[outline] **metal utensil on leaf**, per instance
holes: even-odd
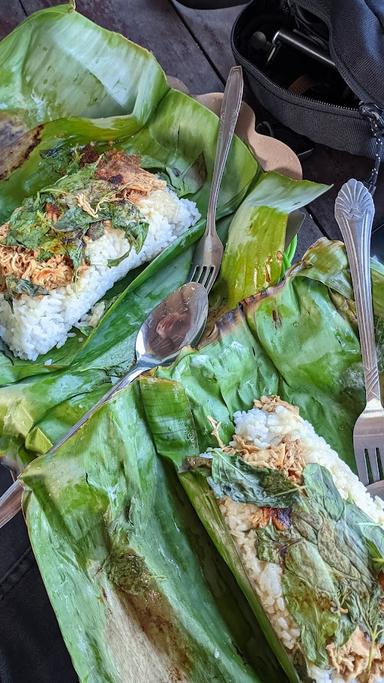
[[[349,262],[355,301],[363,365],[366,395],[366,407],[356,421],[353,434],[354,451],[359,478],[373,494],[384,496],[384,411],[381,401],[381,395],[375,339],[370,270],[370,242],[375,208],[371,194],[362,182],[352,179],[342,186],[335,203],[335,216],[344,240]]]
[[[206,289],[199,283],[189,282],[170,294],[151,312],[140,328],[136,340],[136,362],[133,368],[102,397],[68,432],[49,452],[53,453],[61,446],[104,404],[116,393],[127,386],[136,378],[144,372],[160,365],[168,365],[174,360],[183,347],[196,344],[202,335],[205,326],[208,313],[208,295]],[[13,518],[21,508],[21,499],[23,487],[20,481],[16,480],[0,499],[0,528]]]
[[[242,101],[243,87],[242,70],[240,66],[236,66],[231,69],[225,88],[220,115],[219,129],[215,160],[207,213],[207,220],[206,229],[195,250],[188,279],[202,284],[209,292],[214,284],[220,269],[223,253],[223,246],[217,234],[216,227],[216,212],[220,187],[236,125]]]

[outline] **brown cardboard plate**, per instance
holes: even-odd
[[[236,129],[236,132],[243,141],[250,146],[260,164],[265,171],[275,171],[288,176],[294,179],[302,179],[302,170],[300,162],[297,156],[286,144],[272,137],[259,134],[255,130],[256,119],[253,110],[243,101]],[[223,93],[215,92],[195,96],[196,99],[219,116],[223,95]],[[178,79],[172,77],[168,77],[168,81],[170,86],[183,92],[188,93],[186,86]]]

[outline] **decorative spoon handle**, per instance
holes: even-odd
[[[336,199],[335,206],[335,217],[341,231],[345,244],[349,262],[355,300],[363,364],[367,402],[374,400],[380,400],[380,386],[375,339],[370,270],[370,245],[373,219],[375,210],[372,196],[363,183],[351,178],[347,183],[343,185]]]

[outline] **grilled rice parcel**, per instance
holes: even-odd
[[[141,168],[139,157],[112,150],[101,155],[89,148],[79,158],[76,170],[22,203],[0,229],[0,335],[16,356],[32,360],[65,342],[69,331],[113,285],[129,271],[152,259],[201,217],[193,201],[179,198],[160,177]]]
[[[235,433],[230,444],[208,452],[200,458],[186,460],[187,467],[205,472],[251,585],[258,597],[276,633],[291,656],[302,680],[323,683],[347,681],[370,683],[384,681],[384,503],[370,497],[358,479],[310,424],[300,417],[297,409],[275,397],[263,397],[249,412],[235,413]]]

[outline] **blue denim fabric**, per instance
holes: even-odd
[[[78,683],[78,678],[73,668],[34,558],[22,514],[20,513],[0,531],[0,683]],[[12,484],[12,478],[10,472],[4,465],[0,464],[0,495]]]

